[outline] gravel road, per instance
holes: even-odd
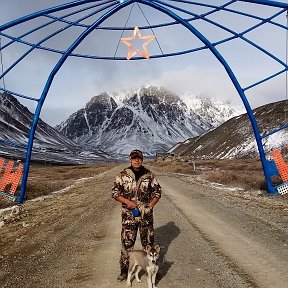
[[[156,244],[161,245],[161,251],[158,287],[195,287],[199,288],[236,287],[286,288],[288,281],[287,265],[288,261],[288,201],[280,197],[267,197],[256,191],[243,191],[213,184],[194,176],[171,174],[161,171],[155,172],[163,188],[163,196],[155,208],[155,222]],[[117,283],[116,279],[119,272],[118,263],[120,252],[120,204],[111,199],[111,189],[115,176],[124,166],[119,166],[93,177],[77,183],[70,189],[33,202],[28,200],[23,206],[23,211],[5,223],[0,229],[0,288],[52,287],[81,287],[85,288],[126,287],[126,283]],[[132,283],[136,287],[147,287],[146,276],[142,275],[142,284]]]

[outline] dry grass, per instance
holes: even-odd
[[[148,163],[151,165],[170,172],[177,173],[187,174],[202,175],[204,179],[213,182],[241,187],[245,189],[265,189],[265,180],[264,175],[262,169],[261,162],[256,160],[245,160],[241,159],[227,160],[195,160],[195,172],[194,167],[192,161],[185,162],[185,160],[172,161],[168,159],[169,160],[160,160]],[[279,179],[275,178],[274,180],[279,182]]]
[[[37,198],[37,197],[47,195],[52,192],[60,190],[71,185],[75,180],[83,178],[92,177],[105,171],[109,168],[116,166],[118,164],[97,164],[93,165],[88,165],[66,166],[33,166],[30,168],[26,191],[26,200]],[[0,208],[4,208],[13,205],[13,201],[5,196],[0,195]],[[19,187],[16,193],[16,195],[19,191]]]

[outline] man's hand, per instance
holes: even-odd
[[[116,200],[121,203],[126,205],[128,209],[133,209],[137,207],[136,203],[128,199],[121,195],[117,197]]]
[[[136,203],[132,201],[128,200],[126,204],[128,209],[133,209],[137,207]]]
[[[158,201],[158,199],[157,198],[153,198],[150,203],[145,207],[149,208],[153,208],[156,204]]]

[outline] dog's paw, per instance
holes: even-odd
[[[131,283],[127,283],[127,286],[130,287],[133,285]]]
[[[139,283],[141,283],[143,282],[139,279],[135,280]]]

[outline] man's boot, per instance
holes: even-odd
[[[118,274],[117,281],[120,282],[121,282],[127,279],[128,271],[126,270],[121,270],[121,272],[119,276]]]

